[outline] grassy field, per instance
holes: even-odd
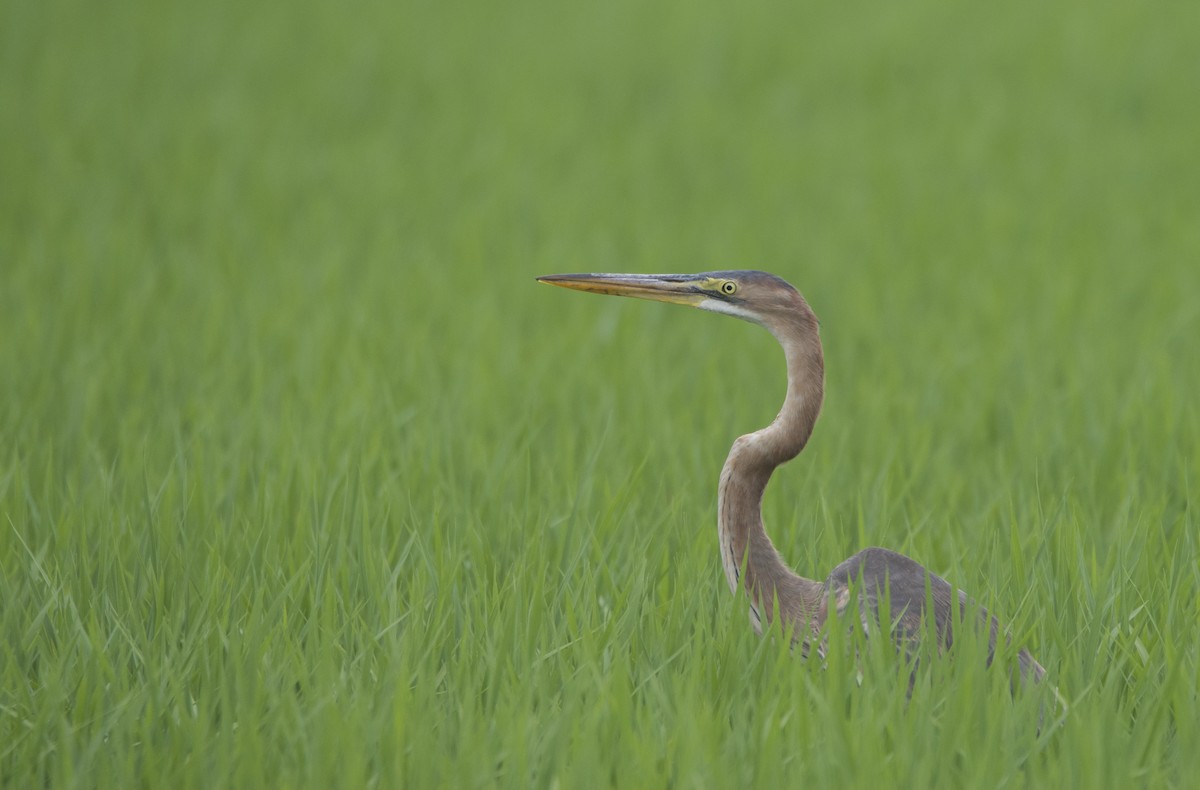
[[[1200,398],[1200,12],[1185,3],[905,3],[434,3],[45,2],[4,3],[0,18],[0,779],[3,787],[767,787],[1188,787],[1200,773]],[[797,284],[823,319],[828,403],[809,450],[777,475],[764,506],[774,541],[801,573],[819,578],[860,547],[881,544],[907,553],[991,605],[1043,662],[1071,709],[1037,729],[1045,691],[1011,697],[1001,673],[982,671],[977,650],[923,671],[910,703],[888,658],[872,653],[862,668],[836,650],[826,668],[790,655],[780,638],[757,639],[721,576],[715,537],[715,480],[730,441],[770,420],[783,395],[782,356],[765,331],[698,311],[568,293],[535,284],[534,275],[570,271],[694,271],[767,268]]]

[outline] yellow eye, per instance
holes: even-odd
[[[725,281],[720,287],[721,291],[726,295],[730,295],[734,294],[737,290],[737,284],[731,281]]]

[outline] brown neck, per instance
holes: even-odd
[[[772,423],[759,431],[739,437],[733,444],[721,474],[719,488],[718,523],[722,564],[732,591],[736,591],[741,580],[749,596],[756,628],[771,617],[776,602],[786,623],[798,624],[819,618],[824,597],[822,584],[798,576],[787,567],[765,532],[761,512],[762,497],[774,468],[800,454],[812,432],[823,401],[824,375],[823,355],[815,317],[807,310],[768,327],[784,347],[788,376],[788,390],[783,406]]]

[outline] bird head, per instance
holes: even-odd
[[[815,316],[800,293],[783,279],[765,272],[749,270],[734,270],[686,274],[563,274],[538,277],[538,281],[562,287],[602,294],[632,297],[688,305],[712,312],[726,314],[761,325],[775,333],[784,324],[800,320],[816,324]]]

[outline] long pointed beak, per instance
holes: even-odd
[[[563,274],[538,277],[538,281],[556,286],[601,294],[623,296],[696,306],[707,298],[706,293],[697,286],[702,279],[694,275],[660,275],[591,273],[587,274]]]

